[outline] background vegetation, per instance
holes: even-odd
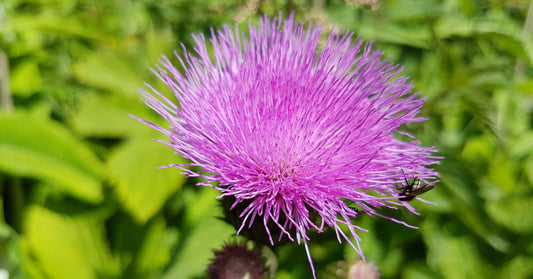
[[[387,212],[418,226],[421,230],[413,230],[394,223],[365,216],[356,220],[370,232],[361,234],[363,250],[370,261],[374,261],[385,278],[533,278],[533,34],[533,2],[525,0],[366,1],[370,5],[357,5],[359,1],[323,0],[223,0],[213,1],[129,0],[101,1],[79,0],[3,0],[0,4],[0,85],[2,112],[0,116],[0,270],[8,271],[11,278],[201,278],[214,249],[233,237],[235,229],[216,218],[222,215],[214,190],[194,186],[194,180],[187,180],[175,169],[155,169],[159,166],[182,161],[169,148],[151,140],[161,136],[127,115],[132,114],[163,124],[159,118],[142,104],[136,90],[146,81],[162,88],[149,71],[161,54],[171,55],[181,42],[191,47],[191,33],[209,32],[209,26],[219,28],[224,23],[255,21],[258,15],[295,11],[296,19],[320,21],[355,31],[401,65],[427,101],[422,113],[430,120],[406,128],[414,132],[425,145],[435,145],[446,159],[437,167],[443,178],[435,189],[423,196],[437,205],[411,202],[422,214],[417,216],[404,212]],[[311,250],[319,278],[342,278],[342,270],[358,258],[352,249],[336,242],[333,234],[312,235]],[[279,249],[277,278],[311,278],[304,247],[292,245]]]

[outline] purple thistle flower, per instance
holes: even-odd
[[[417,213],[406,201],[399,201],[403,179],[415,178],[431,186],[435,184],[439,175],[427,166],[438,163],[434,147],[422,147],[418,141],[400,141],[393,134],[414,137],[399,128],[405,123],[425,121],[417,114],[426,100],[411,92],[412,86],[407,77],[398,76],[402,68],[381,59],[383,53],[371,50],[371,44],[365,44],[351,33],[331,32],[324,48],[318,49],[322,26],[294,24],[292,15],[283,22],[281,15],[276,19],[262,18],[256,27],[250,23],[248,35],[226,25],[222,30],[211,30],[212,53],[208,49],[204,35],[193,35],[196,45],[192,54],[184,48],[183,58],[176,54],[183,69],[183,74],[164,56],[154,73],[175,93],[179,106],[148,85],[152,93],[140,89],[146,104],[166,119],[172,127],[167,130],[147,121],[141,120],[169,137],[168,145],[192,163],[173,165],[191,177],[202,177],[206,181],[198,183],[219,190],[222,197],[232,197],[231,210],[241,207],[239,232],[261,222],[272,246],[283,237],[304,243],[310,261],[307,243],[309,230],[323,231],[326,226],[334,229],[340,242],[343,238],[363,257],[356,230],[366,231],[351,222],[362,212],[408,225],[400,221],[379,214],[375,209],[405,207]],[[280,230],[279,238],[271,232],[272,222]],[[200,171],[190,170],[191,166],[199,167]]]

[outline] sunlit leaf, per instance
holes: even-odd
[[[435,0],[422,1],[412,0],[398,0],[396,1],[391,1],[388,6],[388,15],[391,21],[409,21],[424,20],[432,16],[436,16],[440,14],[443,9],[441,5],[436,5],[437,1]]]
[[[203,218],[210,217],[218,217],[222,216],[222,211],[220,208],[220,201],[216,198],[220,193],[220,192],[210,188],[202,188],[198,191],[192,188],[188,188],[183,190],[182,197],[185,203],[189,207],[185,211],[184,219],[186,224],[192,226],[196,224],[198,220]]]
[[[55,183],[64,191],[74,196],[87,201],[96,202],[101,200],[102,182],[105,177],[105,171],[103,165],[92,151],[81,141],[76,138],[67,130],[53,121],[24,114],[0,115],[0,170],[11,174],[49,180]]]
[[[533,265],[530,264],[533,262],[533,257],[520,255],[512,259],[506,266],[502,268],[501,275],[502,273],[502,278],[524,278],[524,279],[533,277]]]
[[[164,54],[168,55],[176,50],[177,45],[175,41],[171,31],[169,28],[164,28],[166,29],[160,30],[150,29],[147,35],[147,56],[150,61],[155,64],[160,57]]]
[[[144,79],[142,75],[135,71],[131,64],[129,59],[122,53],[118,52],[107,52],[101,51],[93,54],[74,65],[74,69],[75,75],[79,80],[88,85],[113,92],[121,94],[127,97],[138,97],[137,89],[142,86]],[[149,65],[145,65],[147,74]]]
[[[94,137],[115,138],[125,137],[137,134],[146,134],[152,130],[133,118],[128,115],[133,114],[144,119],[148,119],[152,122],[156,122],[159,120],[152,116],[144,106],[140,100],[128,99],[118,96],[100,96],[96,94],[84,99],[79,109],[72,119],[73,126],[84,136]]]
[[[516,88],[520,93],[530,96],[533,95],[533,78],[531,79],[530,79],[517,83]]]
[[[464,278],[488,278],[492,274],[488,265],[483,262],[474,242],[470,236],[452,236],[443,229],[441,224],[427,222],[421,230],[425,237],[428,248],[428,263],[435,268],[439,269],[443,278],[457,279]]]
[[[41,81],[41,77],[37,62],[29,60],[31,61],[25,61],[20,64],[15,68],[13,70],[11,78],[11,87],[13,94],[14,94],[26,97],[39,90],[42,86]]]
[[[124,270],[122,273],[122,278],[140,278],[151,278],[158,275],[162,272],[162,268],[167,264],[170,258],[170,250],[176,241],[176,230],[167,229],[163,218],[155,218],[145,224],[141,224],[135,223],[133,219],[122,216],[113,222],[113,234],[111,238],[114,240],[113,250],[117,252]]]
[[[441,39],[445,39],[454,36],[463,37],[467,37],[472,35],[474,22],[460,14],[455,13],[453,14],[447,14],[446,16],[439,18],[435,26],[435,32],[437,37]]]
[[[181,174],[177,168],[168,168],[158,169],[158,167],[172,164],[185,163],[184,159],[179,156],[174,154],[172,148],[160,143],[154,142],[145,138],[138,138],[127,142],[116,150],[111,156],[109,160],[109,165],[117,195],[127,210],[137,219],[141,222],[145,222],[159,210],[160,210],[164,202],[174,193],[179,190],[185,180],[185,176]]]
[[[399,24],[387,22],[377,23],[374,25],[361,25],[358,31],[365,39],[385,43],[409,46],[417,48],[426,49],[430,48],[430,30],[421,26],[412,27],[410,26],[403,26]]]
[[[531,213],[533,210],[533,197],[518,197],[514,198],[504,198],[500,200],[487,202],[486,207],[487,212],[496,222],[517,233],[529,233],[533,232],[533,216]]]
[[[511,152],[513,156],[520,157],[530,156],[532,154],[533,150],[533,131],[528,131],[524,133],[517,139],[517,140],[510,145],[511,148]]]
[[[112,277],[119,274],[118,262],[110,255],[104,239],[103,222],[98,217],[87,215],[65,215],[40,207],[34,206],[28,210],[25,222],[25,232],[22,238],[24,253],[34,256],[33,268],[40,270],[48,278],[66,279],[77,278],[83,279]]]
[[[477,162],[481,162],[486,161],[493,157],[494,149],[495,145],[494,138],[489,136],[485,135],[478,137],[472,137],[466,142],[464,147],[462,156],[466,159],[470,161]]]
[[[506,238],[499,232],[498,228],[483,209],[483,201],[479,194],[480,190],[476,182],[476,178],[471,175],[466,162],[462,162],[454,161],[452,156],[447,156],[448,159],[441,168],[441,183],[438,185],[442,187],[442,191],[447,192],[448,198],[452,206],[456,224],[467,226],[471,234],[477,235],[477,237],[484,239],[488,245],[492,246],[492,248],[501,251],[508,251],[510,244]]]
[[[235,234],[235,229],[230,225],[221,220],[214,218],[205,218],[200,220],[197,226],[189,233],[189,237],[182,240],[183,245],[176,256],[175,261],[168,270],[162,277],[163,279],[184,278],[192,278],[204,274],[210,260],[213,256],[213,249],[220,249],[221,245],[228,240],[231,235]]]
[[[11,18],[2,27],[15,32],[30,32],[35,31],[65,35],[76,36],[82,38],[86,38],[98,40],[105,42],[111,42],[113,38],[97,29],[95,25],[88,25],[87,22],[82,21],[77,18],[68,17],[64,17],[58,14],[52,14],[30,15],[26,14]]]

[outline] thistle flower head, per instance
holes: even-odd
[[[321,232],[328,226],[335,230],[340,242],[343,238],[362,256],[356,229],[365,230],[351,223],[361,212],[402,222],[379,214],[377,209],[406,207],[416,213],[407,202],[399,200],[403,180],[417,177],[419,183],[433,185],[439,176],[428,165],[438,163],[434,148],[421,146],[418,141],[402,141],[397,137],[414,138],[399,128],[406,123],[425,121],[417,114],[426,100],[411,92],[413,87],[406,77],[398,76],[402,68],[382,59],[382,52],[376,51],[349,32],[330,32],[326,44],[319,43],[322,27],[309,23],[308,27],[294,23],[292,15],[284,21],[281,16],[275,19],[261,18],[257,27],[250,23],[248,34],[228,26],[211,31],[209,51],[204,35],[193,35],[196,45],[191,53],[184,48],[184,56],[176,55],[183,70],[179,70],[164,56],[154,73],[174,91],[177,102],[170,100],[149,85],[152,92],[141,90],[145,103],[168,121],[172,128],[166,129],[142,120],[170,138],[168,144],[180,155],[190,160],[190,164],[174,165],[190,176],[205,178],[200,184],[218,189],[223,197],[231,197],[230,211],[238,209],[239,233],[257,223],[262,223],[270,244],[275,245],[282,237],[306,243],[311,228]],[[273,226],[280,233],[272,233]]]

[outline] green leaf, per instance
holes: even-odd
[[[9,258],[8,252],[9,253],[9,249],[12,243],[14,243],[17,236],[14,230],[7,224],[2,221],[0,221],[0,262],[4,261]],[[0,198],[0,210],[1,208],[2,202],[1,195]]]
[[[135,223],[134,220],[123,215],[118,215],[122,217],[114,219],[113,226],[113,251],[117,251],[124,270],[122,274],[122,278],[128,278],[132,279],[137,278],[141,279],[148,278],[153,278],[161,273],[161,271],[170,259],[170,248],[175,245],[177,238],[177,230],[173,229],[166,229],[166,225],[163,218],[155,218],[144,224]]]
[[[93,54],[80,62],[74,64],[74,71],[76,78],[89,85],[106,90],[119,93],[127,97],[138,96],[137,90],[142,84],[144,77],[135,71],[132,67],[131,59],[128,59],[123,53],[117,52],[103,51]]]
[[[442,225],[433,221],[428,221],[421,227],[421,231],[424,235],[428,249],[428,254],[427,258],[430,265],[439,269],[444,278],[456,279],[465,278],[491,278],[492,272],[488,265],[484,263],[471,235],[457,236],[451,235],[442,229]]]
[[[27,97],[41,89],[41,77],[37,61],[29,60],[21,63],[14,68],[12,72],[11,79],[11,88],[14,95],[18,95],[20,96]]]
[[[164,54],[168,54],[174,51],[177,45],[173,36],[171,29],[167,27],[160,30],[152,29],[148,30],[147,35],[147,56],[150,61],[154,61],[154,63]]]
[[[515,157],[520,157],[518,158],[526,157],[531,155],[533,150],[533,131],[529,130],[523,133],[516,139],[510,144],[511,152],[511,154]]]
[[[490,162],[489,171],[489,177],[492,182],[503,192],[511,193],[514,192],[517,186],[517,178],[516,174],[517,164],[513,161],[498,155],[493,158]]]
[[[115,38],[103,33],[101,29],[96,28],[96,25],[87,24],[87,20],[80,20],[80,18],[72,17],[64,17],[58,14],[50,13],[46,15],[42,14],[38,15],[19,14],[18,16],[10,18],[3,27],[7,30],[24,33],[37,31],[40,33],[54,33],[59,34],[91,39],[109,43]]]
[[[25,232],[21,239],[22,252],[27,256],[31,255],[34,260],[29,268],[47,278],[65,279],[78,278],[82,279],[99,278],[116,278],[120,272],[118,263],[109,253],[104,238],[103,222],[100,217],[92,215],[63,215],[41,207],[34,206],[28,209],[25,222]]]
[[[415,27],[401,25],[396,23],[386,22],[382,23],[375,23],[375,25],[362,25],[358,31],[366,40],[374,40],[382,43],[395,44],[414,47],[414,48],[429,49],[430,45],[431,34],[428,29],[422,26],[413,26]]]
[[[152,131],[148,127],[128,115],[133,114],[154,123],[161,121],[160,117],[156,119],[149,111],[140,100],[140,98],[136,100],[123,98],[122,96],[100,96],[95,94],[85,99],[84,99],[78,111],[72,119],[72,123],[76,130],[85,136],[94,137],[119,138],[141,133],[146,135],[146,131]]]
[[[531,213],[533,210],[533,197],[514,197],[512,198],[504,198],[497,201],[491,201],[487,202],[486,207],[487,212],[494,221],[517,233],[533,233],[533,216]]]
[[[506,266],[502,268],[501,275],[502,273],[502,278],[524,278],[524,279],[533,277],[533,265],[530,264],[533,262],[533,257],[529,257],[520,255],[512,259]]]
[[[468,37],[472,35],[474,22],[470,19],[467,18],[462,15],[456,13],[452,13],[440,18],[437,22],[435,26],[435,34],[437,38],[441,39],[445,39],[449,38],[453,36],[464,37]]]
[[[471,137],[465,142],[465,146],[463,150],[463,157],[467,160],[471,162],[486,162],[493,158],[494,154],[494,148],[495,146],[494,139],[488,135],[484,135],[475,137]]]
[[[105,167],[86,145],[73,136],[69,131],[53,121],[20,113],[6,115],[0,115],[0,170],[16,175],[48,180],[59,186],[64,191],[78,198],[91,202],[99,202],[102,198],[102,182],[105,176]]]
[[[183,225],[180,229],[188,233],[183,235],[177,252],[176,252],[174,261],[162,278],[193,278],[196,276],[201,276],[207,267],[209,261],[213,256],[213,249],[218,249],[224,243],[231,239],[230,237],[235,234],[235,228],[231,225],[225,222],[220,219],[222,210],[216,197],[220,193],[212,188],[206,187],[195,188],[191,187],[186,187],[181,195],[186,205],[184,217],[185,221]]]
[[[432,279],[438,277],[425,263],[419,264],[421,263],[413,263],[406,267],[406,271],[404,273],[402,278],[409,279]]]
[[[516,85],[515,89],[522,94],[528,96],[532,96],[533,94],[533,78],[532,78],[517,82]],[[533,57],[533,53],[531,56]]]
[[[185,176],[181,174],[179,170],[175,168],[168,168],[158,169],[158,167],[172,164],[185,163],[183,158],[174,154],[172,148],[161,143],[157,143],[144,138],[138,138],[129,141],[117,149],[111,156],[108,162],[113,181],[116,186],[116,192],[119,198],[127,210],[140,222],[145,222],[157,212],[171,195],[180,189],[185,180]]]
[[[476,183],[476,179],[469,170],[469,165],[465,162],[454,159],[452,154],[448,154],[446,159],[440,168],[441,178],[440,188],[447,196],[452,205],[454,215],[468,228],[470,233],[484,240],[495,249],[503,252],[508,250],[511,245],[499,231],[498,227],[487,214],[483,208],[484,202],[479,195],[480,185]]]
[[[231,236],[235,233],[235,229],[230,225],[221,220],[213,218],[204,218],[199,221],[200,223],[188,234],[189,238],[183,240],[183,247],[177,254],[175,262],[163,276],[162,279],[185,278],[192,278],[196,276],[201,276],[208,266],[209,261],[213,256],[213,249],[219,249],[224,242],[228,241]]]
[[[390,2],[387,8],[387,15],[391,21],[411,21],[424,20],[432,16],[440,15],[442,12],[442,6],[436,4],[437,0],[418,1],[416,0],[398,0],[394,1],[390,1]]]
[[[184,217],[184,221],[186,225],[193,226],[197,224],[197,220],[204,218],[216,217],[220,217],[223,215],[219,200],[218,201],[216,197],[221,194],[220,192],[211,188],[205,187],[198,189],[190,187],[186,187],[182,193],[182,198],[184,202],[188,207],[185,211]]]
[[[167,264],[170,259],[170,248],[176,238],[174,237],[176,232],[166,231],[164,226],[166,225],[162,219],[158,219],[149,227],[143,240],[143,244],[140,248],[135,263],[136,274],[153,274],[151,273],[159,274],[162,268]],[[146,276],[142,276],[141,278],[146,278]]]

